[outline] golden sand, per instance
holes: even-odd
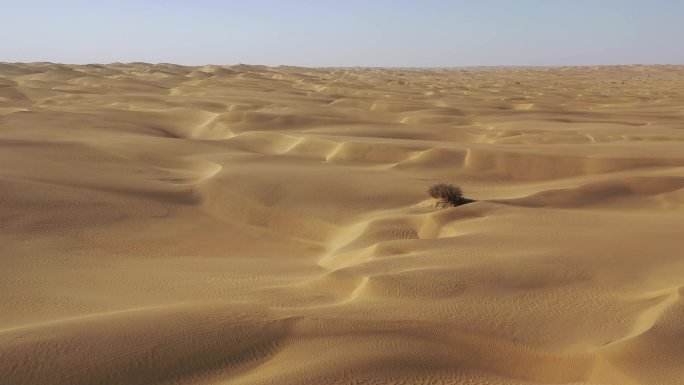
[[[174,65],[122,64],[75,66],[38,63],[0,65],[0,384],[250,384],[598,384],[631,385],[684,384],[684,67],[652,66],[446,70],[269,68],[260,66],[186,67]],[[452,208],[434,208],[425,192],[430,183],[457,183],[475,203]]]

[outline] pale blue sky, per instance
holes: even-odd
[[[49,61],[66,63],[151,62],[169,62],[192,65],[241,63],[275,65],[324,66],[412,66],[435,67],[486,65],[570,65],[654,63],[665,64],[684,64],[684,0],[475,0],[469,1],[343,0],[249,0],[229,1],[207,0],[182,1],[174,0],[53,0],[0,0],[3,21],[0,25],[0,61],[11,62]]]

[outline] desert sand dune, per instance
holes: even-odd
[[[243,65],[190,67],[142,63],[99,65],[21,64],[1,63],[0,78],[0,385],[56,384],[520,384],[684,385],[684,263],[681,246],[684,232],[684,68],[675,66],[441,69],[305,68]],[[438,209],[424,191],[430,184],[445,181],[459,184],[474,204]]]

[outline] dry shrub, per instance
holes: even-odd
[[[441,205],[442,207],[449,206],[456,206],[467,203],[472,202],[463,197],[463,193],[461,188],[452,184],[442,183],[431,185],[427,191],[430,196],[438,200],[438,206]]]

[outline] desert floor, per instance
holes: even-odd
[[[192,67],[140,63],[78,66],[38,64],[0,64],[0,384],[470,384],[684,384],[684,67],[660,66],[422,70],[402,69],[316,69],[254,66]],[[453,208],[435,208],[425,191],[430,184],[443,181],[458,184],[475,203]]]

